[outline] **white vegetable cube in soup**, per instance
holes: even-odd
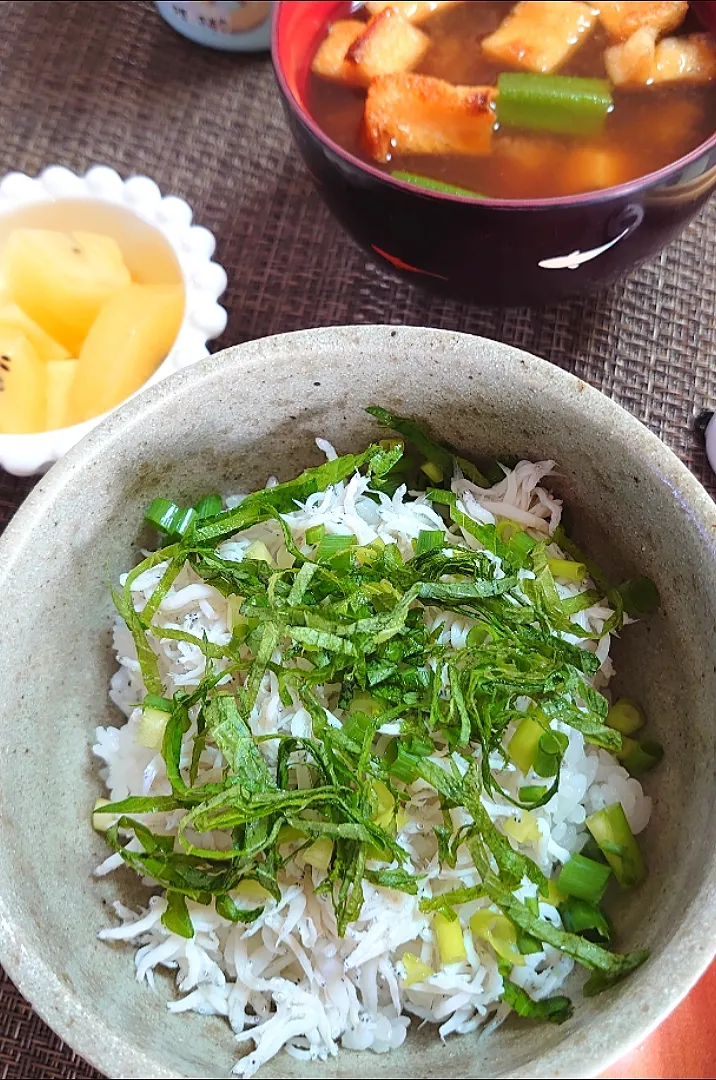
[[[482,41],[483,52],[493,61],[532,72],[549,73],[557,70],[583,45],[592,31],[596,20],[595,10],[584,3],[564,0],[523,0],[514,9],[495,32]]]
[[[429,155],[433,154],[484,155],[490,152],[495,116],[491,106],[496,92],[493,87],[454,86],[440,79],[415,74],[399,76],[387,76],[374,80],[368,90],[364,118],[364,137],[371,154],[377,161],[387,161],[395,154]]]

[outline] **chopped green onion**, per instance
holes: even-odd
[[[598,862],[606,863],[604,854],[596,842],[591,834],[589,834],[582,848],[580,853],[584,856]]]
[[[470,629],[466,639],[466,643],[469,648],[478,648],[485,644],[490,638],[490,633],[488,628],[483,624],[478,624]]]
[[[401,741],[404,745],[405,750],[410,754],[416,757],[428,757],[434,752],[435,748],[434,744],[429,739],[423,738],[417,735],[410,735]]]
[[[194,929],[188,908],[186,896],[182,893],[169,889],[166,894],[167,907],[161,919],[162,923],[173,933],[190,940],[194,935]]]
[[[145,513],[145,520],[149,523],[154,525],[166,532],[170,532],[177,514],[180,513],[180,507],[171,501],[160,498],[155,498]]]
[[[568,932],[592,938],[592,936],[608,942],[611,938],[611,930],[608,920],[597,904],[573,897],[569,897],[560,907],[560,914],[565,928]]]
[[[569,998],[559,995],[535,1001],[528,995],[526,991],[503,975],[503,985],[502,1000],[508,1004],[519,1016],[546,1021],[559,1025],[570,1019],[573,1014],[573,1007]]]
[[[334,845],[333,841],[326,837],[318,839],[305,850],[302,854],[304,862],[317,869],[324,872],[328,872],[333,854]]]
[[[162,747],[164,736],[169,718],[169,714],[157,709],[145,709],[138,722],[135,739],[138,744],[148,749],[158,750]]]
[[[343,731],[348,738],[361,745],[369,724],[369,719],[365,716],[360,714],[356,714],[347,719],[343,726]]]
[[[547,564],[553,576],[557,579],[577,584],[581,583],[588,575],[586,566],[582,563],[566,559],[548,558]]]
[[[548,730],[543,732],[539,740],[538,746],[533,760],[532,767],[536,774],[544,778],[550,778],[556,776],[559,770],[562,757],[568,746],[568,737],[562,732]]]
[[[193,507],[183,508],[172,502],[158,497],[151,504],[145,514],[145,520],[149,523],[154,525],[170,536],[184,536],[198,519],[197,511]]]
[[[104,798],[98,798],[96,799],[92,818],[92,824],[95,831],[102,833],[106,833],[110,827],[117,821],[116,815],[97,813],[101,808],[110,805],[111,800]]]
[[[152,708],[169,713],[172,711],[173,705],[172,701],[166,697],[150,694],[146,694],[142,703],[143,708]]]
[[[442,468],[434,462],[430,461],[426,461],[421,467],[421,470],[433,483],[438,484],[442,483],[444,476]]]
[[[379,557],[379,552],[371,545],[363,545],[355,548],[352,553],[354,555],[359,567],[368,566],[372,565]]]
[[[274,559],[266,544],[260,540],[256,540],[251,543],[244,553],[244,558],[246,559],[264,562],[271,566],[274,566]]]
[[[508,540],[507,545],[511,553],[521,558],[525,558],[532,550],[536,545],[537,542],[524,531],[520,529],[512,534]]]
[[[442,963],[445,966],[462,962],[468,959],[464,943],[463,928],[458,918],[451,920],[441,913],[436,913],[433,919],[433,925]]]
[[[417,780],[418,776],[413,760],[406,755],[402,747],[398,744],[398,750],[395,760],[390,767],[390,772],[393,777],[409,785],[413,783]]]
[[[424,189],[445,194],[450,194],[476,198],[484,198],[486,197],[473,190],[467,189],[420,175],[400,170],[396,170],[391,173],[391,177]]]
[[[523,531],[517,523],[507,518],[503,518],[498,521],[495,527],[496,534],[501,541],[506,544],[519,532]]]
[[[303,834],[301,833],[293,826],[284,825],[280,828],[276,844],[281,845],[289,843],[293,843],[304,839]]]
[[[586,820],[587,827],[602,851],[612,869],[619,884],[628,887],[634,886],[643,879],[645,871],[641,854],[621,804],[617,802],[588,816]]]
[[[155,695],[146,695],[142,704],[142,713],[138,721],[135,738],[138,744],[150,749],[159,750],[162,746],[165,732],[172,709],[172,702],[168,699]]]
[[[435,974],[435,970],[425,963],[413,954],[409,953],[403,953],[402,961],[405,971],[405,976],[403,980],[403,987],[409,988],[428,979]]]
[[[602,79],[532,73],[503,73],[498,77],[497,120],[500,125],[509,128],[515,127],[564,134],[586,135],[596,133],[602,128],[613,103],[609,81]]]
[[[527,810],[523,810],[520,820],[510,817],[505,818],[503,822],[503,827],[506,834],[520,844],[529,843],[539,841],[541,834],[538,825],[537,820],[531,812]]]
[[[565,901],[566,896],[558,887],[555,879],[549,878],[547,884],[547,892],[540,894],[545,901],[555,907],[559,907],[559,905]]]
[[[348,706],[348,713],[352,714],[357,712],[362,713],[369,717],[374,717],[380,714],[385,709],[385,705],[369,694],[364,692],[359,692],[353,697]]]
[[[629,737],[642,728],[645,723],[645,717],[643,711],[636,702],[626,698],[620,698],[615,704],[611,706],[608,712],[605,723],[610,727]]]
[[[515,765],[526,775],[532,767],[539,746],[540,740],[545,731],[544,727],[530,716],[526,716],[520,723],[510,741],[507,748],[508,755]]]
[[[320,543],[326,533],[326,528],[324,524],[318,524],[307,529],[305,536],[306,544],[313,545]]]
[[[652,613],[660,607],[660,596],[656,585],[650,578],[641,577],[624,582],[618,586],[618,591],[622,598],[623,606],[628,615],[634,618],[644,614]]]
[[[256,881],[248,879],[244,879],[239,884],[237,890],[238,898],[241,903],[248,903],[259,904],[264,902],[269,898],[270,894],[267,890]],[[300,834],[296,833],[297,838],[300,838]]]
[[[386,547],[385,543],[380,537],[376,537],[370,544],[358,547],[352,552],[356,559],[360,567],[367,565],[369,566],[376,562]]]
[[[223,508],[223,502],[221,496],[217,493],[206,496],[197,503],[194,508],[196,512],[197,516],[200,520],[213,517],[220,513]]]
[[[243,596],[234,595],[227,598],[227,627],[233,633],[239,628],[246,628],[241,631],[244,635],[248,632],[248,620],[246,616],[242,614],[241,608],[245,600]]]
[[[574,854],[564,866],[557,878],[557,888],[566,895],[595,904],[601,900],[611,873],[610,867],[585,857],[580,854]]]
[[[357,541],[355,535],[340,535],[326,534],[321,540],[316,553],[316,558],[318,562],[328,562],[356,545]]]
[[[525,933],[517,928],[517,948],[521,955],[525,956],[543,951],[543,944],[530,935]]]
[[[375,780],[372,785],[372,794],[375,804],[375,809],[371,819],[382,828],[389,828],[392,824],[395,813],[395,801],[388,787],[381,780]]]
[[[649,771],[659,764],[663,757],[664,751],[660,743],[650,740],[638,741],[625,736],[622,741],[622,750],[616,755],[632,776],[639,776]]]
[[[474,938],[486,941],[491,946],[498,957],[514,966],[525,966],[525,961],[517,946],[517,932],[513,923],[504,915],[488,909],[480,909],[470,919],[470,928]]]
[[[439,530],[421,530],[418,536],[414,555],[418,556],[432,550],[438,550],[442,549],[445,543],[445,535],[443,531]]]
[[[543,798],[548,789],[546,786],[534,785],[527,785],[519,788],[519,796],[520,802],[528,803],[529,802],[537,802]]]

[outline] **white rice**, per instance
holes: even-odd
[[[418,897],[364,883],[365,901],[360,917],[340,939],[330,899],[313,891],[324,875],[317,870],[290,863],[281,879],[282,900],[267,899],[263,913],[253,924],[231,924],[210,908],[188,903],[195,934],[191,941],[172,933],[160,921],[167,902],[160,891],[140,913],[115,904],[120,926],[99,931],[101,940],[130,942],[135,948],[136,977],[153,985],[156,969],[174,970],[179,997],[167,1004],[171,1012],[191,1011],[226,1017],[244,1054],[233,1071],[248,1078],[283,1047],[294,1058],[324,1060],[342,1048],[386,1052],[403,1044],[412,1017],[436,1024],[441,1039],[500,1023],[509,1010],[500,1001],[502,979],[491,947],[475,944],[467,924],[472,913],[490,902],[479,900],[459,908],[467,961],[441,969],[429,917],[419,912],[419,900],[454,887],[479,884],[473,863],[463,848],[455,869],[439,869],[433,826],[443,821],[435,791],[419,780],[412,787],[406,822],[397,835],[410,860],[406,868],[425,875]],[[534,813],[539,839],[514,846],[532,858],[548,876],[586,842],[585,816],[619,800],[635,834],[642,831],[650,820],[651,800],[612,756],[585,743],[580,732],[555,723],[569,738],[558,794]],[[411,542],[424,529],[443,528],[442,520],[424,498],[411,496],[403,488],[378,503],[366,497],[367,479],[358,476],[312,496],[287,517],[296,543],[303,544],[306,528],[323,523],[328,533],[353,533],[363,545],[377,538],[397,543],[404,557],[412,556]],[[132,637],[118,618],[113,635],[119,665],[109,694],[128,719],[122,727],[97,728],[95,751],[110,798],[171,793],[162,756],[134,741],[144,689]],[[522,462],[487,492],[459,476],[452,483],[464,513],[483,523],[506,517],[548,536],[560,521],[561,505],[540,483],[555,464]],[[185,567],[159,608],[154,623],[201,634],[220,646],[230,641],[226,599]],[[282,704],[274,674],[266,674],[250,722],[256,736],[273,732],[311,735],[311,719],[302,706]],[[511,978],[537,999],[554,994],[569,975],[574,961],[547,945],[513,970]],[[204,654],[191,642],[153,641],[166,693],[197,686],[205,670]],[[262,539],[280,564],[285,551],[279,527],[271,523],[253,528],[221,545],[223,558],[240,561],[252,540]],[[470,619],[432,609],[425,616],[435,625],[442,623],[442,639],[460,648],[471,625]],[[602,663],[594,684],[603,690],[612,674],[609,634],[596,641],[573,640],[596,652]],[[406,990],[401,956],[409,951],[432,967],[436,973]],[[150,597],[166,565],[147,570],[131,587],[138,611]],[[222,758],[217,749],[208,746],[201,758],[199,782],[221,780]],[[500,825],[523,815],[506,801],[483,797],[490,817]],[[583,628],[599,633],[611,611],[597,605],[573,617]],[[181,812],[170,815],[145,815],[154,830],[174,833]],[[512,765],[499,774],[501,784],[515,795],[524,778]],[[336,687],[325,687],[322,698],[331,719],[340,722]],[[561,926],[557,909],[540,901],[541,917]],[[121,865],[120,855],[111,855],[96,872],[104,875]],[[450,534],[471,547],[479,546],[472,536],[455,531]],[[536,895],[536,887],[525,880],[519,896]],[[275,752],[270,742],[260,744],[269,761]],[[334,448],[319,439],[318,445],[331,458]],[[581,590],[559,585],[564,596]]]

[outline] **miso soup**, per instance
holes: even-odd
[[[661,3],[502,2],[479,2],[346,4],[334,18],[313,59],[308,106],[323,131],[346,150],[390,174],[434,189],[495,198],[524,199],[570,195],[614,186],[660,169],[691,151],[711,135],[716,128],[716,41],[703,30],[685,2]]]

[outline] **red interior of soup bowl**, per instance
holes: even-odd
[[[335,154],[362,170],[396,187],[414,190],[412,186],[394,178],[350,153],[329,137],[316,122],[310,113],[307,102],[308,81],[312,59],[327,27],[345,5],[338,0],[283,0],[276,4],[273,26],[272,54],[277,77],[290,106],[313,134]],[[529,200],[480,199],[483,204],[510,207],[569,205],[597,201],[612,197],[617,193],[627,195],[644,187],[664,181],[716,144],[716,130],[709,138],[685,156],[657,171],[614,187],[581,194]],[[696,0],[692,5],[703,23],[716,31],[716,0]],[[428,191],[429,198],[470,203],[475,200],[457,195]]]
[[[713,0],[691,0],[691,7],[704,25],[708,29],[716,34],[716,2]]]

